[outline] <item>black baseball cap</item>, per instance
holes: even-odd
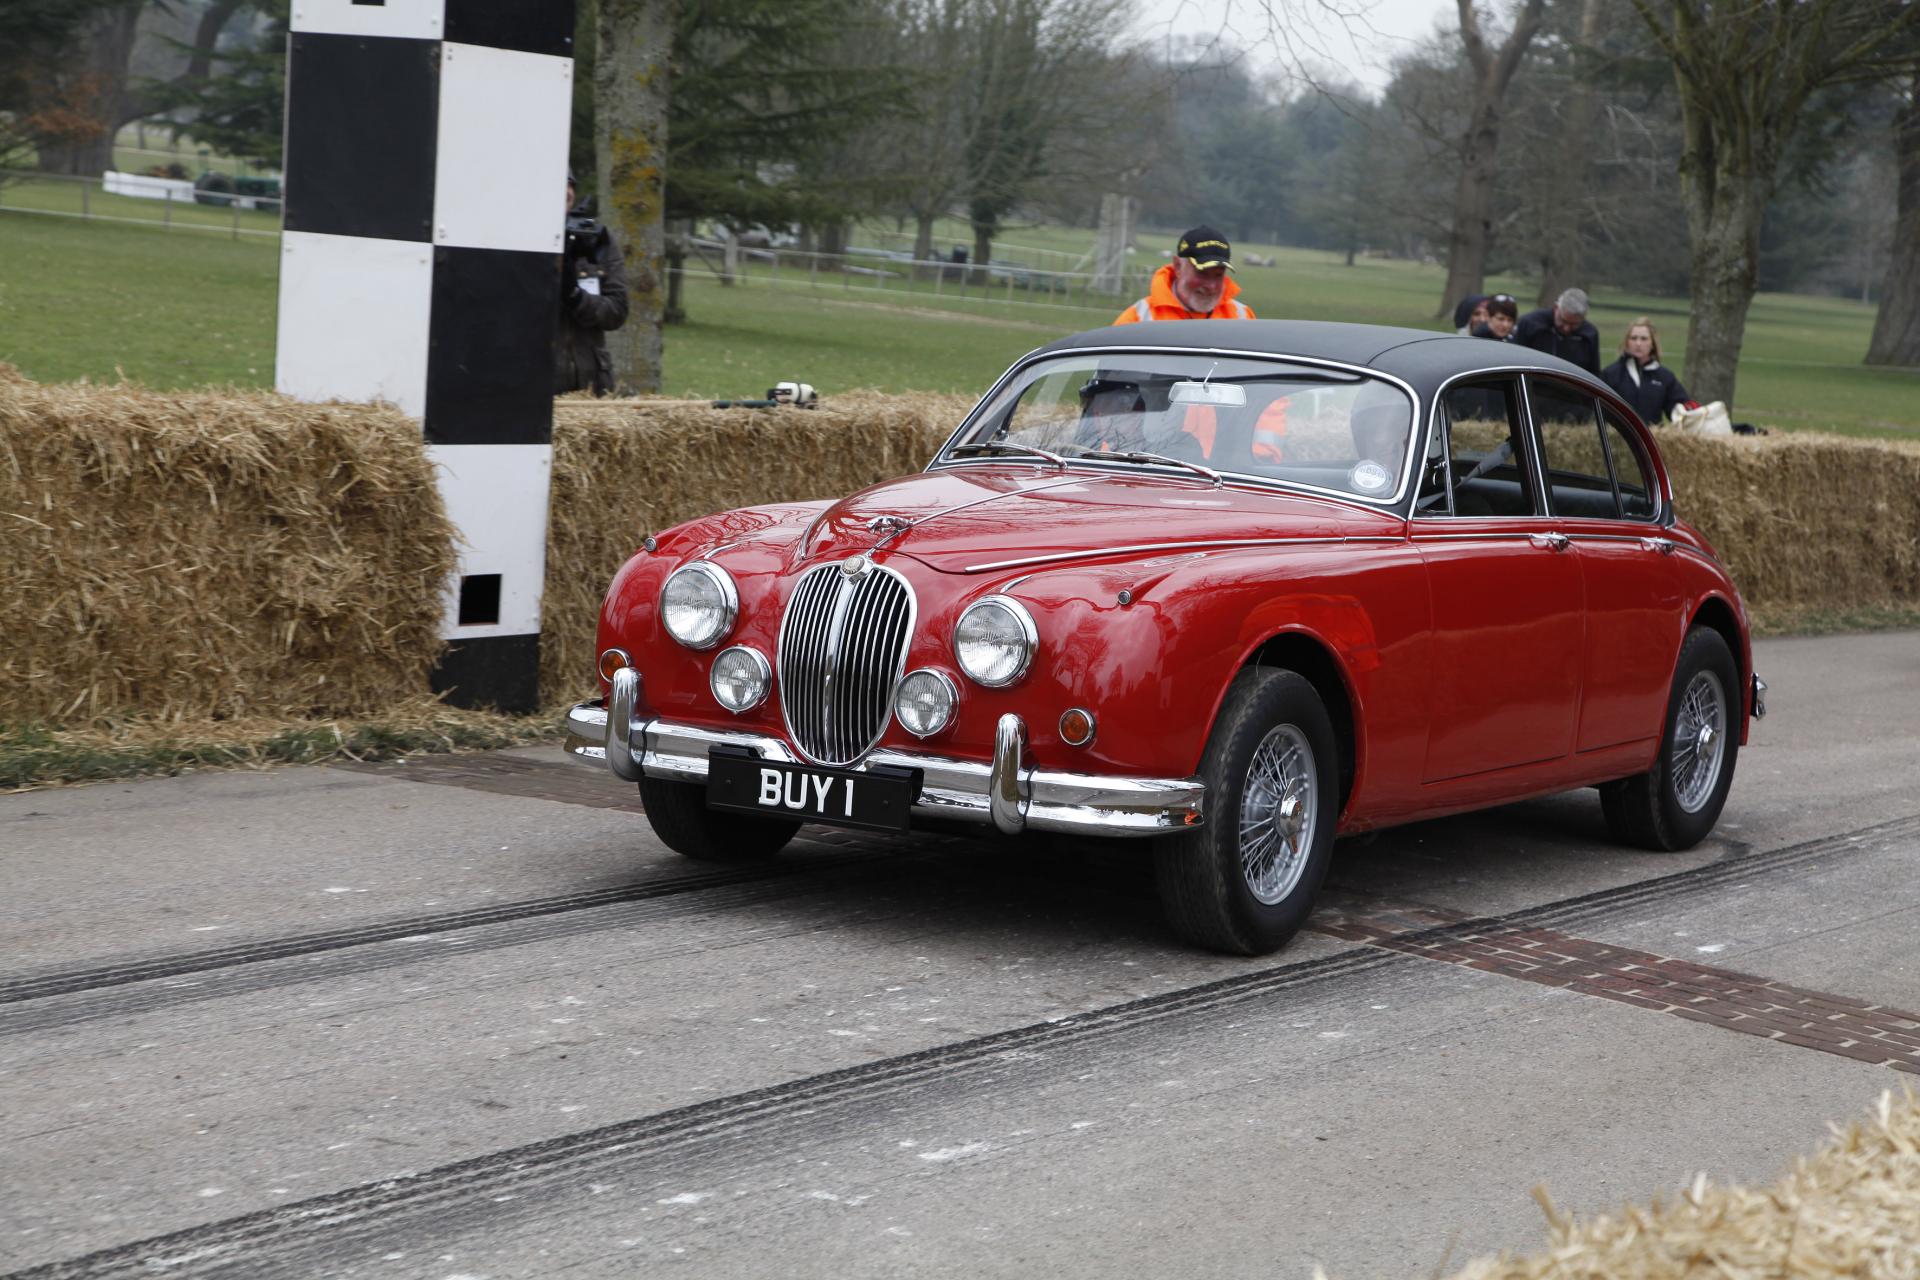
[[[1213,228],[1203,224],[1187,231],[1179,238],[1175,256],[1189,258],[1197,268],[1205,269],[1221,265],[1232,271],[1231,246],[1224,235]]]

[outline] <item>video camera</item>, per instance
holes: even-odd
[[[566,217],[566,237],[565,244],[566,254],[569,259],[594,256],[597,245],[604,232],[603,226],[592,216],[587,214],[571,213]]]
[[[764,398],[756,399],[724,399],[711,402],[713,408],[758,408],[762,409],[786,406],[807,409],[817,409],[819,404],[818,394],[814,387],[804,382],[783,381],[768,390]]]

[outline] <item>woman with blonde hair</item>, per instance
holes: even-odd
[[[1692,404],[1692,399],[1673,372],[1661,364],[1657,331],[1648,317],[1640,316],[1628,325],[1622,340],[1620,358],[1601,371],[1601,378],[1633,408],[1642,420],[1650,425],[1664,421],[1676,407]]]

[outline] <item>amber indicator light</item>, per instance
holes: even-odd
[[[1078,747],[1086,745],[1094,737],[1095,725],[1090,712],[1077,708],[1073,708],[1063,713],[1060,722],[1060,731],[1062,739],[1070,745]]]
[[[601,678],[610,682],[617,671],[631,665],[630,657],[623,649],[611,648],[599,655],[598,668]]]

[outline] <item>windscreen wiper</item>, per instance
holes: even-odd
[[[1063,470],[1067,464],[1067,459],[1058,454],[1032,446],[1004,441],[987,441],[963,444],[949,450],[950,456],[990,453],[1010,453],[1034,456],[1051,462]]]
[[[1095,453],[1088,456],[1103,459],[1113,459],[1131,462],[1161,464],[1179,467],[1195,472],[1209,479],[1215,488],[1224,485],[1223,473],[1200,464],[1155,453],[1140,451],[1111,453]]]

